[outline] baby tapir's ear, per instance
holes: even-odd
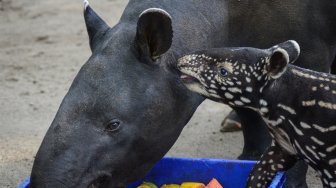
[[[300,52],[300,48],[297,42],[292,40],[290,40],[283,43],[277,45],[270,48],[271,52],[271,54],[269,62],[267,63],[266,70],[271,78],[276,79],[280,77],[285,71],[288,63],[293,63],[299,56]]]

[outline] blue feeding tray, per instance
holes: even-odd
[[[224,188],[244,188],[249,174],[256,162],[254,161],[229,160],[211,159],[202,159],[180,158],[162,158],[144,178],[134,183],[130,184],[127,188],[135,188],[140,185],[143,181],[150,182],[154,183],[160,187],[164,184],[181,184],[184,182],[200,182],[206,184],[210,182],[212,178],[216,178],[219,182]],[[285,181],[285,175],[282,173],[278,173],[269,188],[283,188]],[[21,188],[29,188],[29,178],[18,187]]]

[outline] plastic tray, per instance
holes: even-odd
[[[164,158],[158,162],[146,177],[128,186],[128,188],[135,188],[139,185],[144,181],[152,182],[159,186],[166,184],[180,184],[183,182],[200,182],[206,184],[213,178],[216,178],[221,184],[225,188],[244,188],[249,174],[256,162],[254,161],[229,160],[211,159],[201,159],[179,158]],[[285,177],[283,173],[278,173],[269,188],[284,188]],[[29,178],[18,187],[21,188],[29,188]]]

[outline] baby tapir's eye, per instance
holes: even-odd
[[[220,71],[220,75],[224,77],[227,76],[228,72],[226,69],[222,68],[220,68],[219,73]]]
[[[108,132],[115,132],[120,128],[120,124],[121,124],[119,120],[115,119],[111,120],[106,124],[105,130]]]

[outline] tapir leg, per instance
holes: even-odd
[[[270,145],[272,140],[267,129],[266,125],[259,115],[255,112],[249,109],[235,108],[234,110],[236,111],[241,120],[242,128],[244,139],[244,146],[242,154],[237,158],[243,160],[256,160],[260,159],[260,157],[264,152]],[[295,188],[293,187],[302,188],[307,188],[306,179],[306,174],[308,167],[303,161],[299,161],[290,169],[286,173],[286,188]]]
[[[308,168],[308,166],[303,160],[299,160],[295,165],[286,172],[286,179],[285,188],[306,188],[308,187],[306,183],[306,176]]]
[[[273,145],[267,149],[259,161],[254,167],[249,177],[246,187],[249,188],[261,187],[264,188],[268,187],[271,183],[277,172],[284,171],[285,171],[290,168],[295,164],[297,160],[296,156],[292,155],[290,155],[282,150],[278,145],[275,144]]]
[[[242,128],[244,139],[244,144],[243,153],[237,158],[239,159],[252,160],[258,160],[265,150],[270,146],[271,142],[271,137],[266,126],[266,125],[259,115],[255,112],[249,109],[241,108],[237,108],[233,109],[235,110],[240,118],[242,126]]]
[[[332,74],[336,75],[336,56],[331,66],[331,71],[330,69],[331,74]]]

